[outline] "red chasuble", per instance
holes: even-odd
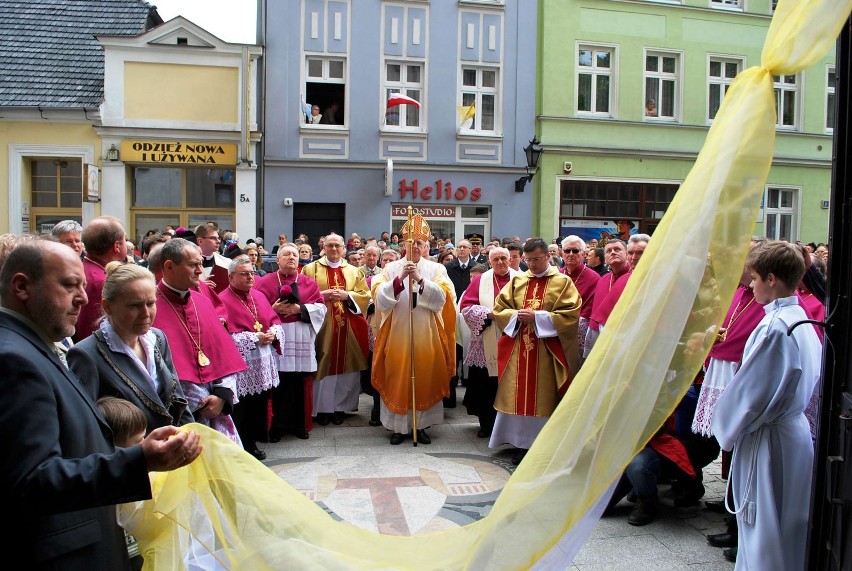
[[[190,290],[188,298],[183,299],[161,282],[157,287],[157,315],[152,325],[164,331],[171,347],[173,360],[180,380],[200,384],[209,383],[231,374],[246,370],[247,366],[230,335],[220,321],[210,301],[198,292]],[[199,349],[210,363],[205,366],[200,363]]]
[[[347,368],[346,363],[347,331],[349,327],[353,329],[358,340],[368,340],[366,321],[363,316],[352,314],[347,307],[346,302],[341,301],[327,302],[330,318],[326,320],[326,326],[331,327],[331,341],[329,349],[328,375],[336,375],[351,372],[351,368]],[[336,268],[326,267],[328,274],[328,283],[332,289],[345,289],[345,281],[341,267]],[[369,347],[360,347],[365,355],[369,354]]]

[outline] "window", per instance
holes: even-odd
[[[392,93],[400,93],[422,103],[424,70],[424,63],[387,62],[385,66],[385,101],[389,98]],[[421,109],[414,105],[400,105],[386,110],[385,117],[385,126],[398,127],[404,129],[421,129]]]
[[[647,52],[645,59],[645,117],[672,120],[677,120],[679,111],[678,107],[679,73],[679,54],[654,52]]]
[[[742,60],[736,59],[711,57],[709,61],[708,84],[708,122],[714,119],[732,81],[742,68]]]
[[[498,72],[497,68],[483,67],[479,68],[469,67],[462,67],[461,106],[474,106],[475,114],[469,131],[495,132],[497,128],[497,116]]]
[[[795,75],[788,75],[784,76],[773,76],[777,121],[776,125],[780,128],[794,129],[796,126],[796,110],[798,86],[797,85],[797,79]]]
[[[743,9],[744,0],[710,0],[710,7],[731,8]]]
[[[306,76],[305,93],[307,105],[318,106],[322,117],[318,123],[332,125],[345,125],[346,69],[346,59],[309,55],[306,59],[305,78]]]
[[[38,208],[80,208],[82,204],[82,162],[78,159],[52,159],[48,160],[31,160],[32,178],[32,206]]]
[[[835,121],[835,95],[836,71],[834,66],[830,66],[827,68],[826,91],[826,120],[825,127],[827,132],[833,132]]]
[[[614,50],[610,48],[580,46],[578,50],[577,63],[577,114],[593,114],[607,116],[612,116],[611,108],[612,94],[612,81],[614,58]]]
[[[797,238],[796,231],[797,189],[789,188],[767,187],[765,201],[765,234],[768,239],[782,239],[793,243]]]

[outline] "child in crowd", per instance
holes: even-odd
[[[141,443],[145,436],[147,428],[147,419],[143,411],[130,401],[114,397],[103,397],[97,400],[97,406],[112,430],[113,434],[113,442],[116,447],[125,448]],[[143,563],[136,540],[130,535],[125,533],[132,570],[141,570]]]
[[[805,563],[813,458],[814,453],[809,425],[804,413],[818,384],[821,366],[821,344],[811,325],[795,327],[789,334],[790,327],[807,318],[796,296],[796,289],[805,271],[802,253],[795,245],[781,241],[767,241],[753,249],[747,259],[755,301],[765,305],[765,315],[746,342],[741,366],[718,400],[712,420],[712,430],[723,450],[734,450],[728,485],[733,504],[726,506],[737,516],[738,532],[737,569],[801,570],[805,568]]]

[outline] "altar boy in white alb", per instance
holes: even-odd
[[[800,570],[805,568],[806,548],[813,462],[813,445],[808,422],[804,413],[819,382],[821,355],[820,342],[811,324],[798,325],[788,336],[788,327],[807,318],[797,300],[796,287],[805,270],[803,257],[797,247],[786,242],[768,241],[753,249],[746,261],[751,273],[755,300],[765,305],[766,314],[750,336],[745,347],[742,365],[719,398],[712,421],[712,430],[723,450],[733,450],[732,466],[728,483],[734,503],[727,508],[737,515],[738,532],[737,570],[746,569]]]

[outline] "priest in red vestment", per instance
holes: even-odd
[[[173,360],[190,409],[196,421],[208,424],[241,445],[239,437],[230,414],[237,399],[236,374],[248,368],[208,299],[194,289],[202,273],[200,248],[189,241],[175,238],[164,244],[160,251],[163,276],[157,286],[157,315],[153,325],[166,333],[172,350]]]
[[[501,291],[494,304],[494,318],[497,326],[504,334],[498,342],[498,391],[495,403],[497,415],[489,446],[495,448],[508,443],[520,449],[513,459],[513,463],[519,463],[552,413],[577,371],[579,356],[577,349],[577,327],[582,299],[572,281],[549,264],[548,245],[542,238],[529,238],[524,245],[523,251],[529,270],[513,278]]]
[[[343,258],[345,243],[342,237],[333,233],[326,236],[323,245],[325,256],[305,266],[301,273],[315,281],[319,286],[327,308],[324,326],[317,336],[318,366],[314,388],[314,411],[318,424],[325,425],[330,421],[337,425],[342,424],[346,412],[357,411],[360,391],[360,371],[366,369],[369,352],[366,313],[370,297],[363,274]]]
[[[243,444],[244,449],[260,460],[266,459],[266,453],[258,448],[257,443],[268,441],[268,404],[271,391],[279,384],[278,369],[280,349],[284,342],[284,336],[279,317],[263,294],[253,288],[255,275],[253,262],[246,254],[235,257],[229,267],[229,287],[222,291],[220,298],[228,312],[228,330],[249,369],[236,374],[239,402],[234,406],[233,418]]]
[[[102,216],[92,220],[83,228],[82,237],[86,248],[83,263],[86,280],[86,291],[88,298],[87,304],[81,307],[75,333],[72,338],[76,343],[86,338],[97,328],[95,324],[103,314],[101,307],[102,291],[106,277],[105,270],[106,265],[112,261],[125,262],[127,258],[126,233],[120,220],[111,216]]]
[[[264,295],[280,318],[286,342],[281,346],[281,358],[279,362],[279,384],[272,394],[273,417],[269,436],[270,442],[279,442],[282,435],[289,434],[306,440],[312,427],[311,416],[313,404],[314,373],[317,369],[316,337],[323,325],[327,309],[317,284],[313,279],[300,274],[299,251],[295,244],[289,243],[277,246],[278,271],[268,273],[256,282],[255,288]]]
[[[493,308],[495,299],[503,288],[518,272],[510,267],[509,249],[497,247],[489,251],[489,262],[491,269],[472,278],[460,301],[460,313],[470,329],[470,340],[466,349],[464,364],[468,366],[467,387],[463,403],[468,413],[478,417],[480,426],[477,436],[483,438],[491,437],[497,412],[494,407],[498,385],[497,347],[501,332],[494,322]]]

